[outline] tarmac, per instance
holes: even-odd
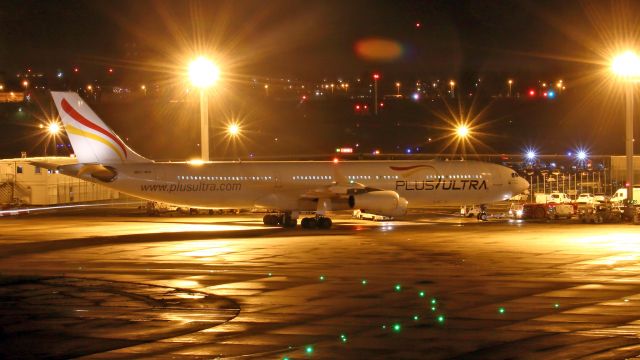
[[[497,219],[485,223],[457,217],[448,212],[412,214],[407,220],[375,223],[337,216],[331,230],[283,229],[263,226],[260,214],[150,217],[135,213],[111,211],[104,214],[84,211],[78,213],[18,216],[0,219],[0,357],[6,359],[38,358],[148,359],[399,359],[628,358],[640,355],[640,226],[625,224],[580,224],[576,221],[534,223]]]

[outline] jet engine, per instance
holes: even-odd
[[[387,191],[382,190],[378,191],[373,191],[361,194],[349,196],[348,203],[351,209],[360,209],[366,212],[385,216],[394,217],[402,216],[406,214],[408,205],[408,201],[404,198],[400,197],[395,191]]]

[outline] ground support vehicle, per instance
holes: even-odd
[[[534,203],[528,203],[523,205],[522,210],[522,219],[557,219],[564,218],[569,219],[574,215],[575,211],[574,205],[570,204],[564,204],[548,203],[544,204]]]
[[[380,221],[389,221],[394,219],[391,217],[380,215],[363,212],[360,210],[354,210],[352,217],[363,220]]]
[[[563,218],[568,219],[572,218],[575,213],[575,208],[573,204],[560,204],[549,203],[547,206],[547,219],[558,219]]]
[[[593,204],[589,206],[581,207],[579,213],[579,219],[584,223],[593,223],[597,224],[604,223],[614,223],[621,222],[623,217],[623,213],[620,208],[613,205],[609,203],[601,204]]]

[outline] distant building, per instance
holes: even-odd
[[[64,175],[30,164],[31,161],[49,162],[62,165],[76,163],[77,159],[70,157],[42,157],[30,158],[4,159],[0,160],[0,207],[6,207],[12,205],[48,205],[116,199],[120,198],[120,193],[100,185]]]
[[[627,178],[626,169],[626,156],[611,156],[611,170],[610,174],[612,181],[616,181],[623,185]],[[634,156],[633,162],[634,176],[634,184],[640,184],[640,156]]]
[[[23,102],[25,97],[23,92],[22,91],[18,92],[10,91],[0,91],[0,103],[13,102],[17,103],[19,102]]]

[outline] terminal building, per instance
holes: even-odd
[[[97,184],[64,175],[33,165],[31,161],[48,162],[63,165],[77,163],[76,159],[72,157],[40,157],[24,158],[6,159],[0,160],[0,207],[4,208],[13,206],[32,205],[37,206],[111,200],[118,199],[122,196],[118,192]]]

